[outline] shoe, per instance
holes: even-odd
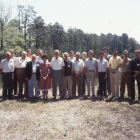
[[[119,98],[120,97],[115,97],[115,100],[118,100]]]
[[[56,100],[56,96],[55,96],[51,99]]]
[[[100,95],[96,96],[100,98],[102,96]]]
[[[102,99],[106,98],[104,97],[106,96],[102,96]]]
[[[13,100],[15,98],[11,97],[8,97],[8,100]]]
[[[129,95],[128,99],[131,100],[131,97]]]
[[[95,95],[92,95],[92,97],[95,97]]]

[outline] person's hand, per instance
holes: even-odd
[[[137,76],[137,74],[135,74],[134,73],[133,78],[136,78]]]
[[[26,77],[27,82],[28,80],[28,78]]]
[[[78,76],[78,73],[76,71],[75,76]]]
[[[139,71],[135,71],[135,72],[138,76],[140,72]]]
[[[107,75],[103,78],[106,79],[107,79]]]

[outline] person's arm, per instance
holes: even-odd
[[[62,77],[64,81],[64,76],[65,70],[63,65],[62,68]]]
[[[95,78],[97,78],[98,72],[98,67],[96,67],[96,71]]]
[[[105,79],[107,79],[109,67],[107,67],[106,70],[106,74],[104,78]]]
[[[28,80],[28,62],[25,68],[25,74],[26,80]]]

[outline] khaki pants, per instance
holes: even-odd
[[[71,80],[70,76],[65,76],[64,79],[63,84],[64,82],[64,95],[66,95],[66,90],[68,84],[68,96],[71,97],[72,95],[72,78]]]
[[[112,96],[118,98],[119,96],[119,71],[117,70],[115,74],[110,73],[111,77],[111,88]]]
[[[87,75],[88,73],[87,80],[87,85],[88,91],[88,95],[90,95],[90,83],[91,81],[92,91],[92,95],[95,95],[94,87],[95,77],[95,71],[88,71],[87,69]]]
[[[132,96],[131,95],[131,73],[129,72],[122,72],[121,77],[121,88],[120,86],[121,97],[124,98],[125,90],[125,83],[127,85],[128,93],[128,97]]]

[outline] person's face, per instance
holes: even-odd
[[[11,55],[12,58],[14,55],[14,51],[10,51]]]
[[[32,61],[35,62],[36,58],[36,56],[32,56]]]
[[[83,53],[82,56],[84,58],[88,57],[87,56],[87,54]]]
[[[72,51],[70,54],[70,57],[74,57],[74,53]]]
[[[139,52],[137,51],[135,51],[135,57],[138,58],[139,56]]]
[[[38,51],[38,56],[41,57],[42,57],[43,54],[42,51]]]
[[[59,52],[57,50],[55,53],[55,57],[58,57],[59,56]]]
[[[80,56],[79,54],[76,54],[76,59],[79,60]]]
[[[9,53],[7,53],[6,56],[7,59],[10,59],[11,58],[11,54]]]
[[[23,52],[21,56],[23,60],[24,59],[26,58],[26,54],[24,53]]]
[[[65,53],[64,55],[64,60],[67,61],[68,59],[68,57]]]
[[[45,57],[43,57],[43,61],[46,62],[47,58]]]
[[[31,50],[28,50],[27,53],[29,55],[31,55]]]
[[[126,58],[128,57],[128,52],[126,52],[122,55]]]
[[[117,54],[117,51],[114,51],[113,53],[113,57],[114,55],[116,58]]]
[[[101,52],[99,55],[100,60],[101,59],[103,58],[103,54]]]
[[[89,52],[88,54],[90,59],[91,58],[93,57],[93,53]]]
[[[108,52],[105,48],[103,51],[104,54],[107,54]]]

